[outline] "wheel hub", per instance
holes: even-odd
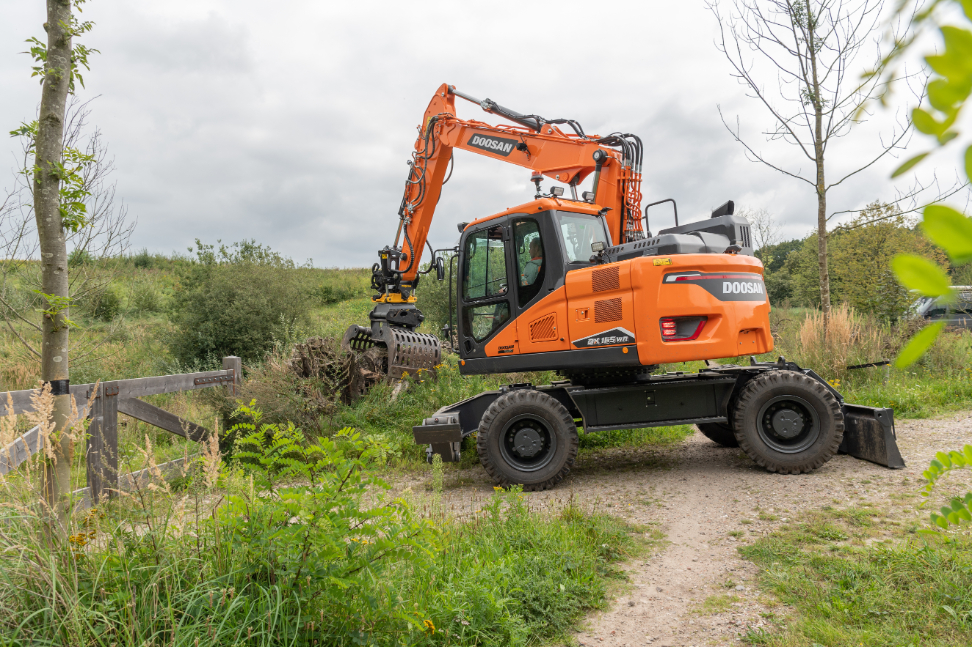
[[[516,416],[505,425],[501,435],[500,449],[504,459],[509,465],[520,471],[529,472],[541,469],[551,461],[557,450],[557,440],[555,435],[551,432],[548,424],[542,419],[532,414],[522,414]]]
[[[526,458],[531,458],[537,455],[542,449],[542,440],[539,433],[533,428],[528,427],[519,430],[515,433],[513,445],[513,450],[520,456]]]
[[[761,438],[771,450],[788,454],[795,454],[806,450],[815,443],[820,433],[820,423],[816,412],[811,404],[803,398],[793,395],[781,395],[771,399],[761,407],[757,420],[757,430]]]
[[[794,438],[802,431],[804,424],[804,418],[798,412],[791,409],[783,409],[773,414],[771,420],[771,424],[774,431],[780,436],[787,439]]]

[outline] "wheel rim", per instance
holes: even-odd
[[[551,462],[557,448],[556,436],[551,431],[548,423],[538,417],[528,414],[522,414],[513,418],[504,428],[500,438],[500,447],[503,458],[506,462],[520,471],[529,472],[540,470]]]
[[[771,399],[763,405],[757,418],[757,430],[760,437],[767,446],[776,451],[789,454],[801,452],[812,446],[820,436],[820,425],[818,416],[812,405],[802,398],[790,395],[782,395]]]

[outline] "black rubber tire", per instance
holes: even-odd
[[[786,474],[799,474],[819,468],[835,455],[843,439],[844,425],[843,415],[838,400],[826,387],[813,378],[794,371],[774,370],[762,374],[749,381],[739,394],[733,416],[735,435],[740,447],[759,465],[771,472]],[[780,451],[773,447],[774,436],[765,425],[757,429],[758,418],[762,414],[768,418],[772,410],[763,411],[768,405],[772,406],[774,400],[780,402],[780,413],[784,412],[788,402],[800,402],[807,407],[803,412],[812,418],[811,425],[807,425],[804,417],[799,417],[802,431],[793,439],[779,439],[777,447],[782,447],[788,451]]]
[[[567,476],[576,458],[579,442],[577,431],[573,418],[565,407],[552,396],[530,389],[517,389],[502,395],[494,401],[482,417],[477,433],[477,450],[481,463],[495,483],[503,487],[519,484],[527,491],[537,491],[551,488]],[[546,444],[547,454],[543,454],[540,460],[546,462],[534,469],[525,469],[513,463],[510,449],[503,449],[504,436],[514,431],[510,426],[515,424],[536,424],[541,426],[548,437],[541,445]]]
[[[696,425],[701,433],[714,442],[724,447],[735,448],[739,446],[735,433],[731,425],[727,423],[700,423]]]

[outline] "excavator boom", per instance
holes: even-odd
[[[593,174],[593,190],[583,195],[583,202],[596,206],[605,217],[612,240],[620,244],[645,238],[641,223],[641,186],[642,143],[636,135],[615,133],[606,137],[587,135],[576,121],[567,119],[546,119],[537,115],[523,115],[487,99],[480,101],[443,83],[432,98],[419,126],[404,193],[399,209],[399,223],[394,242],[379,251],[380,262],[373,267],[372,287],[376,292],[370,327],[352,326],[345,335],[344,346],[361,351],[376,345],[387,347],[389,375],[395,377],[420,369],[432,369],[442,356],[436,336],[414,332],[424,319],[415,304],[422,257],[436,208],[456,148],[532,170],[538,193],[543,176],[569,186],[575,200],[578,185]],[[458,118],[455,103],[457,97],[477,104],[485,111],[512,121],[517,125],[496,125]],[[567,125],[574,131],[566,134],[559,126]]]

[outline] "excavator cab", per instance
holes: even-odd
[[[463,231],[459,244],[459,270],[458,289],[459,319],[457,323],[458,349],[462,361],[482,360],[521,353],[519,329],[522,325],[521,316],[529,312],[541,301],[563,288],[567,272],[592,265],[592,243],[609,244],[610,236],[604,217],[593,206],[564,200],[542,199],[472,223]],[[559,333],[556,321],[549,320],[529,338],[545,343],[543,350],[566,350],[566,327],[562,322]],[[481,362],[473,362],[480,368],[486,368]]]
[[[661,364],[771,352],[772,346],[761,263],[752,255],[748,221],[734,214],[731,201],[714,211],[710,219],[663,230],[653,237],[613,245],[609,223],[601,207],[584,201],[548,196],[464,226],[459,245],[458,318],[456,346],[460,356],[460,371],[466,374],[556,370],[575,381],[586,382],[607,372],[622,380],[646,374]]]

